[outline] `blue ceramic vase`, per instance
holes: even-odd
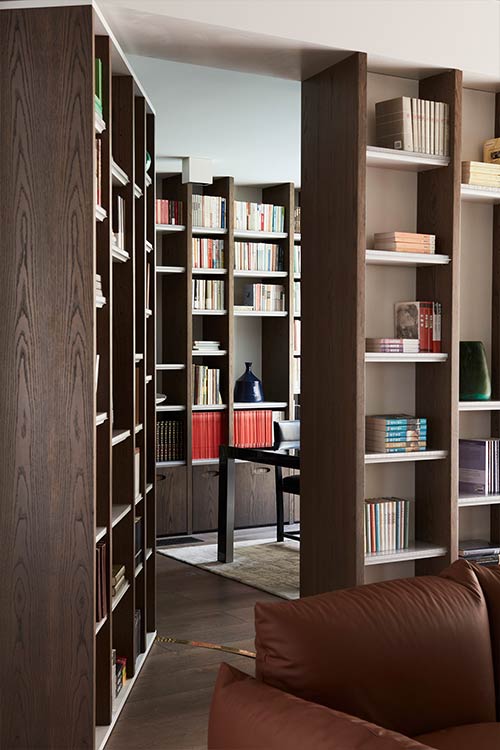
[[[250,362],[245,362],[246,369],[244,373],[236,380],[234,390],[234,402],[241,402],[258,403],[264,401],[263,389],[261,381],[255,376],[251,369],[252,363]]]

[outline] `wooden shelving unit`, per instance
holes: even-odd
[[[8,590],[14,591],[20,578],[15,566],[22,565],[25,596],[22,611],[9,606],[11,622],[3,635],[9,660],[9,700],[2,705],[10,717],[0,728],[0,746],[102,748],[155,636],[154,555],[146,556],[155,544],[155,395],[144,379],[155,372],[155,319],[145,317],[146,308],[154,310],[154,251],[154,187],[146,188],[146,149],[154,156],[154,111],[99,10],[88,0],[77,5],[3,2],[0,11],[1,48],[13,50],[2,70],[2,117],[9,136],[1,144],[25,153],[22,167],[3,153],[2,188],[15,202],[2,208],[2,223],[11,260],[0,279],[4,299],[15,300],[21,272],[23,288],[31,289],[34,303],[23,307],[22,324],[15,304],[3,310],[2,341],[9,372],[24,372],[5,406],[5,425],[0,442],[3,459],[2,486],[12,499],[1,518],[7,555],[1,567]],[[97,622],[96,545],[106,544],[106,562],[103,582],[108,610]],[[112,647],[127,660],[127,682],[117,704],[113,705]],[[114,195],[125,200],[125,245],[119,250],[112,241]],[[136,577],[134,521],[143,517],[143,572]],[[112,564],[124,564],[127,586],[112,600]],[[102,61],[102,116],[95,111],[95,57]],[[21,520],[29,544],[8,548],[9,530]],[[100,206],[96,186],[96,137],[101,151]],[[30,232],[28,237],[17,218],[22,194]],[[141,642],[134,643],[134,611],[141,611]],[[138,503],[135,485],[135,448],[141,449]],[[7,424],[19,424],[21,403],[27,430],[9,431]],[[147,264],[152,282],[149,303],[144,296]],[[15,656],[20,627],[23,633],[23,660]],[[41,694],[32,670],[44,675],[45,693]],[[138,365],[133,360],[137,349],[146,356]],[[96,274],[100,274],[102,291],[96,295]],[[43,252],[44,264],[33,262]],[[24,476],[24,490],[15,477]],[[7,83],[20,74],[15,87]],[[58,459],[47,461],[47,450]]]

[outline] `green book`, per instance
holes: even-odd
[[[102,60],[99,58],[95,58],[95,91],[96,107],[99,102],[101,109],[102,114]]]

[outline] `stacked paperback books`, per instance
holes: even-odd
[[[273,412],[270,410],[258,409],[260,410],[238,410],[234,412],[234,446],[252,448],[259,447],[263,448],[272,447],[273,443]]]
[[[461,495],[483,495],[500,493],[500,438],[486,438],[484,439],[459,439],[459,491]]]
[[[224,414],[219,411],[215,412],[197,412],[192,414],[192,456],[193,460],[211,459],[217,459],[219,456],[219,446],[226,441],[225,435]]]
[[[215,405],[222,404],[222,400],[220,392],[220,369],[209,368],[204,365],[192,365],[192,382],[194,405]]]
[[[384,498],[369,499],[365,500],[365,554],[403,550],[408,548],[409,544],[410,512],[411,501],[390,497]]]
[[[220,341],[194,340],[193,345],[193,352],[210,355],[209,354],[220,350]]]
[[[284,267],[284,253],[283,248],[276,244],[248,242],[235,242],[235,270],[264,271],[282,271]]]
[[[112,597],[114,598],[119,595],[122,590],[126,587],[127,583],[125,576],[125,566],[117,564],[112,566]]]
[[[427,419],[404,414],[396,414],[392,415],[375,415],[366,417],[366,453],[397,453],[425,451],[427,446]]]
[[[235,221],[234,228],[237,230],[243,230],[273,232],[284,232],[285,207],[281,206],[276,206],[271,204],[255,203],[251,202],[235,201]]]
[[[192,196],[192,223],[194,227],[217,228],[226,228],[226,199],[222,197],[194,194]]]
[[[418,341],[420,352],[441,353],[441,334],[442,308],[440,303],[429,301],[413,301],[395,303],[395,337],[399,339],[410,339]]]
[[[124,251],[125,249],[125,199],[121,196],[114,193],[113,196],[113,241],[117,248]]]
[[[473,539],[471,540],[464,540],[459,542],[459,557],[466,560],[480,565],[491,566],[498,566],[500,563],[500,546],[492,545],[489,541],[480,539]]]
[[[486,187],[496,189],[500,189],[500,163],[489,163],[473,161],[464,161],[462,164],[462,183],[465,184]]]
[[[192,243],[192,260],[193,268],[220,269],[224,269],[224,241],[219,239],[203,238],[193,238]]]
[[[293,325],[293,348],[294,354],[300,354],[301,350],[301,321],[296,319]]]
[[[102,206],[102,150],[100,137],[95,139],[96,161],[96,171],[95,175],[96,183],[96,202],[98,206]]]
[[[375,233],[374,238],[374,250],[389,251],[410,253],[435,254],[435,235],[428,234],[392,231],[393,232]]]
[[[181,201],[161,199],[156,199],[156,223],[164,225],[183,225],[183,205]]]
[[[446,103],[425,100],[403,96],[393,99],[376,103],[376,140],[379,147],[436,155],[448,156],[449,152],[449,108]]]
[[[415,339],[378,338],[366,338],[366,352],[379,353],[419,353],[419,341]]]
[[[294,274],[300,274],[301,272],[301,245],[295,244],[294,247]]]
[[[224,310],[224,280],[202,279],[194,279],[192,286],[192,310]]]
[[[185,460],[184,447],[184,423],[180,420],[171,419],[167,420],[157,420],[156,451],[156,461],[160,462],[173,461],[181,461]]]
[[[293,290],[294,297],[294,315],[299,316],[301,315],[301,285],[300,281],[294,281],[294,292]]]
[[[99,622],[106,617],[108,613],[107,598],[107,589],[106,582],[107,574],[106,570],[107,562],[107,546],[105,541],[99,541],[96,545],[96,622]]]
[[[283,285],[266,284],[258,283],[256,284],[246,284],[244,288],[244,306],[252,310],[267,312],[285,311],[285,289]]]
[[[295,206],[294,213],[294,232],[296,233],[300,233],[301,231],[301,207],[299,206]]]

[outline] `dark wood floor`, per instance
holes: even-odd
[[[253,660],[209,650],[175,644],[161,646],[155,643],[107,744],[107,750],[205,750],[209,708],[213,687],[220,662],[226,661],[251,674],[255,668]],[[274,600],[272,596],[231,580],[158,555],[158,634],[185,639],[206,641],[254,650],[253,606],[257,600]]]

